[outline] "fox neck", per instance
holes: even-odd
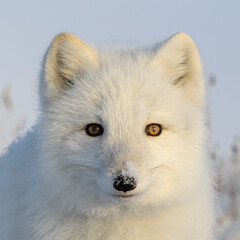
[[[111,216],[102,217],[102,218],[91,216],[83,216],[81,215],[73,217],[72,214],[60,216],[56,219],[55,216],[53,221],[46,222],[46,218],[43,218],[44,220],[39,229],[41,233],[34,239],[39,240],[46,240],[43,236],[47,236],[51,235],[51,238],[45,238],[48,239],[53,239],[64,240],[68,239],[73,240],[123,240],[127,239],[136,240],[144,240],[148,239],[155,240],[163,239],[176,240],[203,240],[201,239],[210,240],[212,235],[212,227],[206,224],[211,216],[210,211],[202,211],[201,206],[202,199],[196,197],[195,201],[191,204],[183,204],[162,209],[149,214],[136,216],[127,215]],[[42,231],[44,228],[47,232],[43,235]],[[174,221],[168,217],[170,216],[174,216]]]

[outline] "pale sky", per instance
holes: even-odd
[[[24,0],[6,1],[0,0],[0,83],[0,91],[6,84],[10,84],[12,88],[12,95],[15,106],[16,113],[19,118],[26,116],[30,123],[34,121],[38,107],[37,100],[38,75],[43,55],[54,36],[60,32],[71,32],[86,42],[91,43],[99,47],[114,43],[122,44],[139,45],[143,47],[148,47],[164,40],[175,33],[183,31],[189,34],[197,44],[203,60],[207,79],[213,73],[217,79],[217,84],[209,90],[209,96],[212,132],[212,143],[218,142],[224,150],[228,149],[234,135],[240,135],[240,26],[240,1],[206,0],[197,1],[183,0],[172,0],[164,1],[150,0],[146,1],[140,0],[123,0],[119,1],[107,0],[102,1],[92,0],[84,1],[78,0],[51,0],[31,1]]]

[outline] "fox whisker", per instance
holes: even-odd
[[[159,164],[161,165],[158,165],[150,169],[149,168],[150,173],[154,173],[158,171],[160,171],[164,169],[170,170],[176,177],[176,173],[172,170],[172,168],[164,164]]]
[[[63,169],[67,169],[75,167],[79,169],[82,168],[90,170],[94,172],[100,172],[100,170],[94,167],[80,163],[74,162],[76,163],[69,163],[68,165],[68,163],[63,167],[61,168]],[[62,156],[57,158],[58,160],[62,160],[65,159],[65,160],[69,158],[69,156],[73,156],[69,154],[66,154]]]
[[[69,164],[61,168],[64,169],[69,169],[75,167],[75,169],[79,170],[83,168],[83,169],[90,170],[92,172],[99,172],[100,170],[91,166],[89,166],[81,164],[75,163],[71,163],[73,164]]]

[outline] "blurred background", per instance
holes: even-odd
[[[209,149],[216,168],[216,186],[218,193],[217,207],[218,217],[218,227],[215,239],[228,240],[240,240],[240,102],[240,1],[234,0],[227,1],[205,0],[200,1],[184,0],[173,0],[163,1],[151,0],[113,1],[107,0],[103,1],[91,0],[86,1],[78,0],[61,1],[63,0],[20,1],[12,0],[7,1],[1,0],[0,5],[0,109],[0,153],[21,133],[22,134],[34,124],[38,115],[38,90],[39,72],[44,54],[54,36],[61,32],[69,32],[75,34],[84,41],[98,47],[102,47],[113,44],[148,47],[164,40],[177,32],[186,32],[194,39],[200,51],[204,64],[206,83],[208,90],[208,109],[210,136]]]

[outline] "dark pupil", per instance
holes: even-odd
[[[91,128],[92,133],[94,133],[94,134],[98,132],[99,132],[100,128],[98,127],[100,126],[95,125],[91,126]]]
[[[154,133],[156,130],[156,129],[153,125],[152,130]]]

